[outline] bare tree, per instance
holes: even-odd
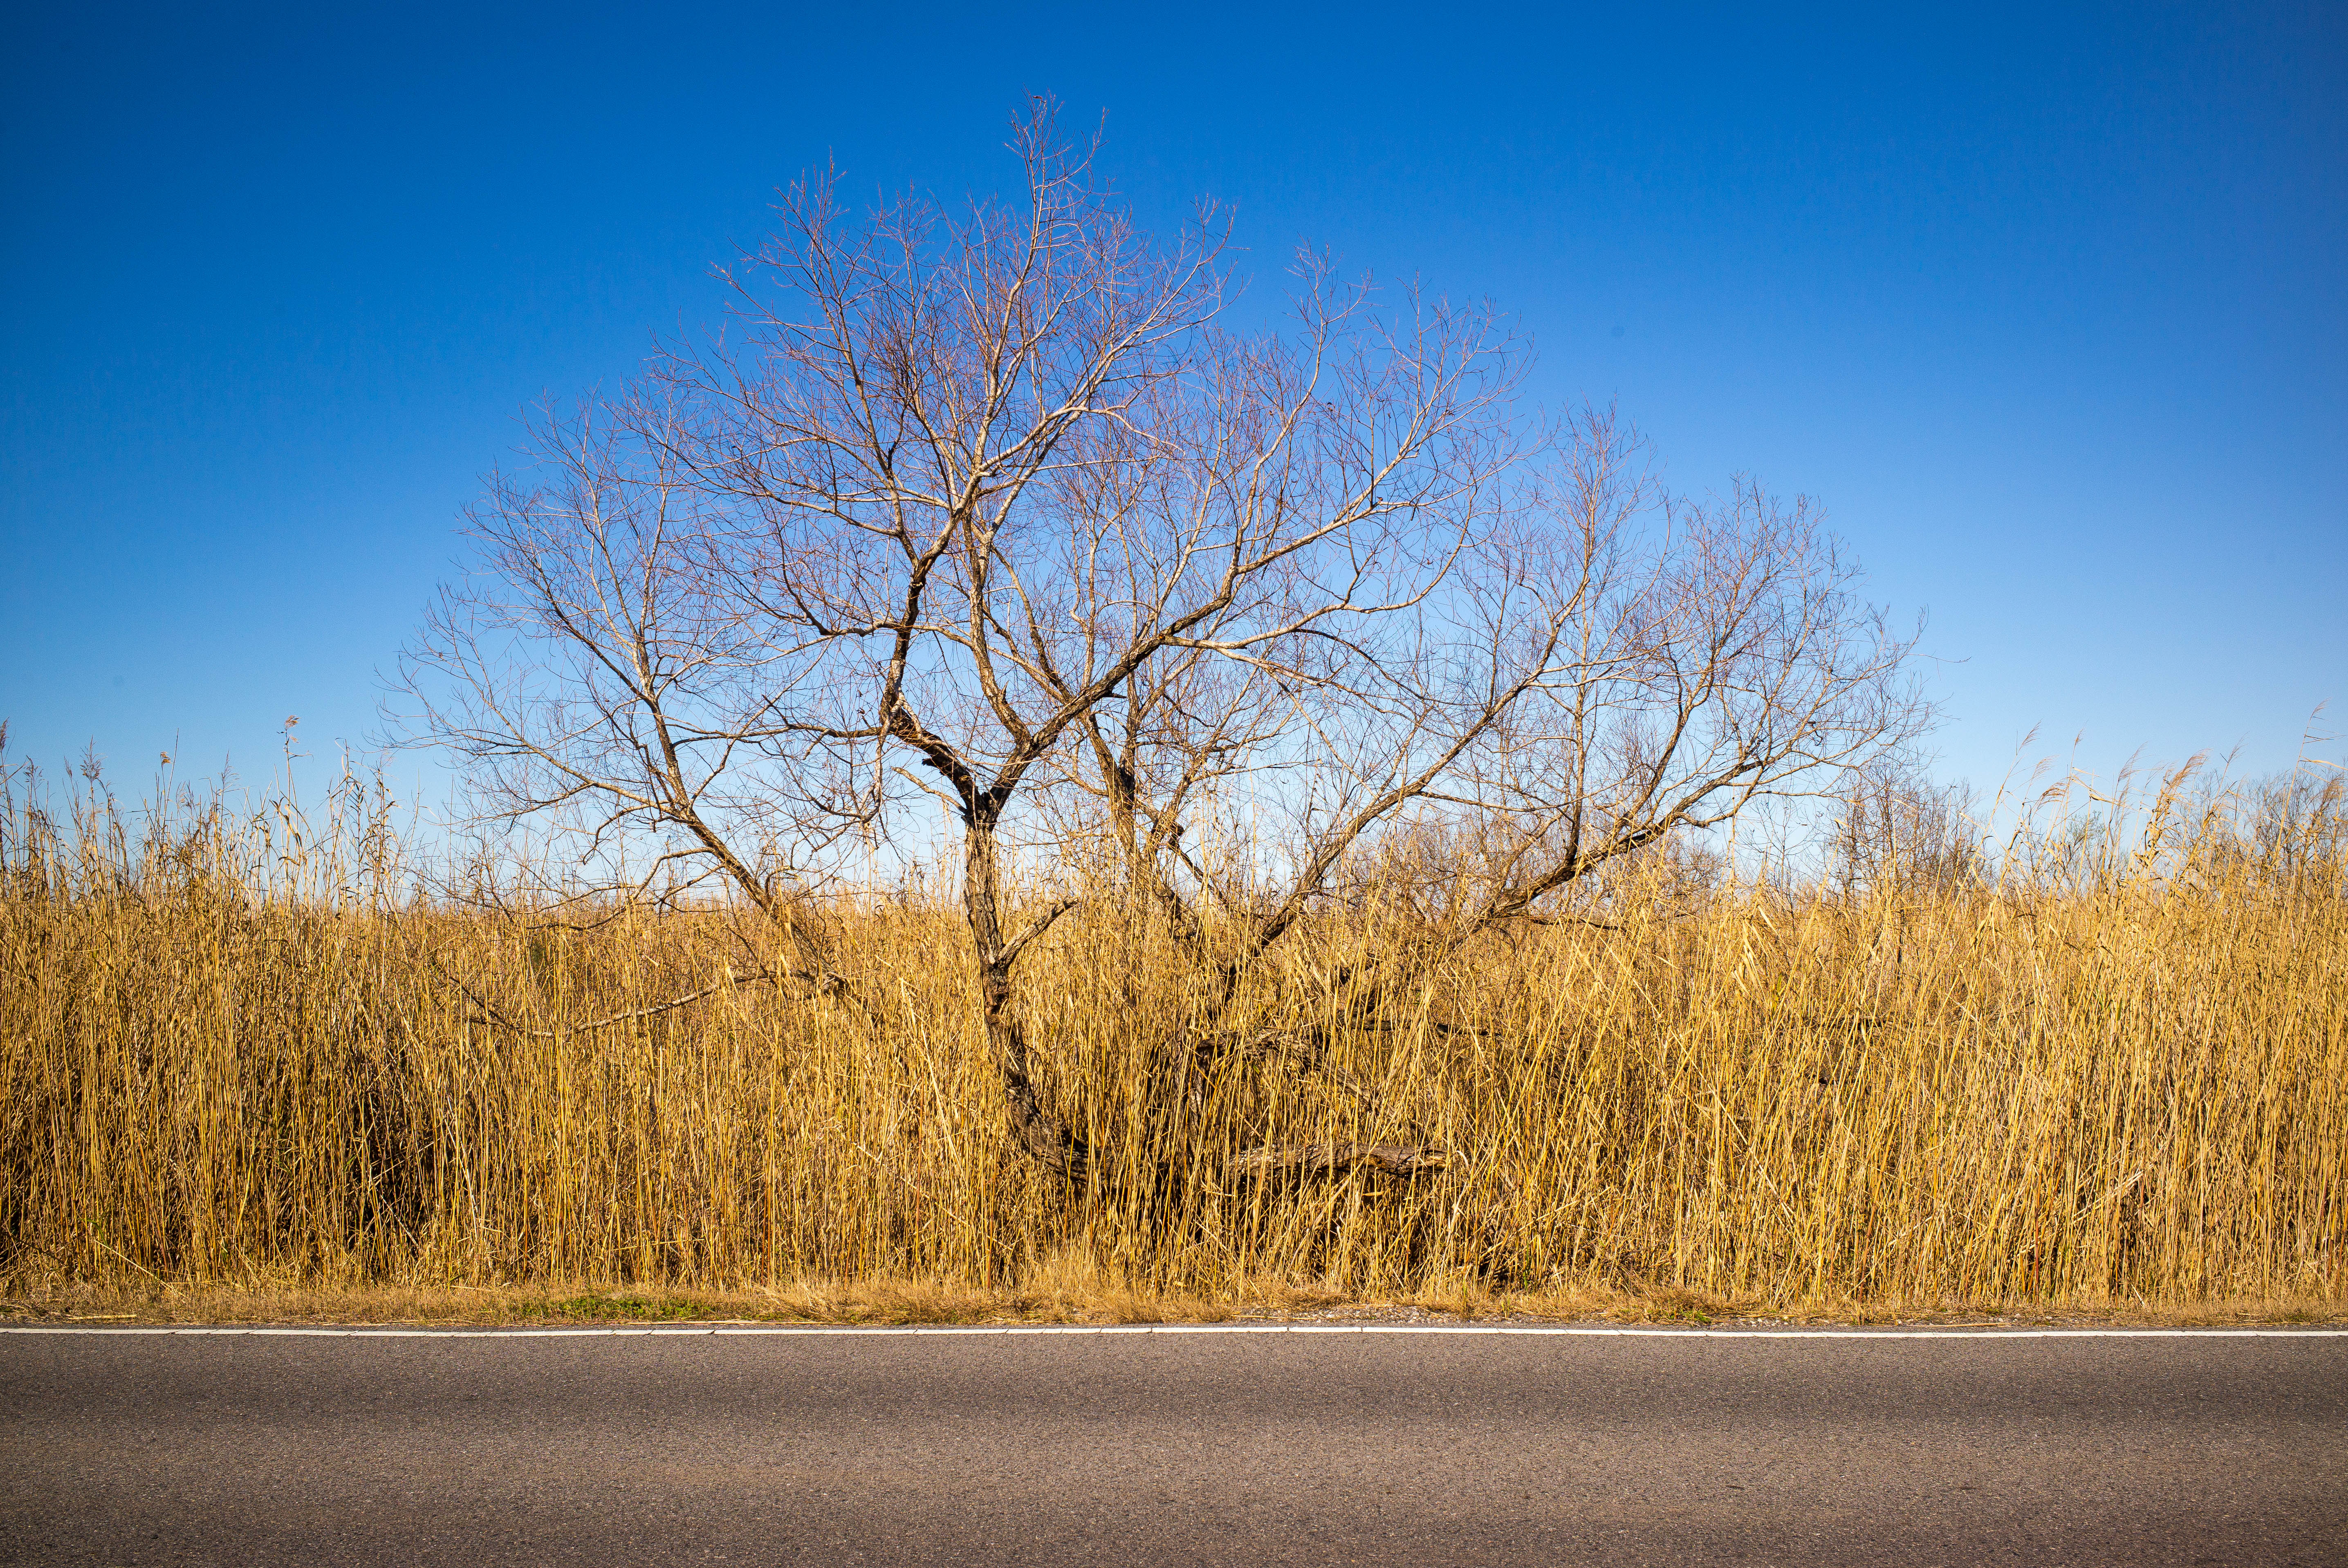
[[[1495,479],[1513,459],[1511,348],[1487,314],[1415,297],[1390,312],[1305,258],[1286,332],[1250,335],[1223,328],[1222,236],[1211,210],[1170,248],[1150,243],[1040,108],[1017,130],[1026,200],[949,214],[920,198],[851,220],[829,176],[792,188],[778,234],[731,272],[739,321],[731,339],[669,348],[642,385],[536,429],[537,470],[497,482],[471,519],[481,569],[448,592],[405,666],[422,735],[455,748],[504,817],[560,820],[576,837],[587,882],[680,890],[716,876],[788,930],[798,928],[792,889],[821,884],[864,834],[919,835],[908,807],[931,795],[955,824],[986,1030],[1021,1143],[1048,1167],[1081,1170],[1086,1144],[1045,1103],[1013,999],[1014,965],[1066,906],[1048,903],[1016,923],[1004,866],[1006,833],[1075,774],[1066,757],[1081,745],[1118,775],[1103,714],[1125,720],[1124,755],[1181,756],[1170,791],[1109,786],[1144,860],[1175,856],[1186,795],[1334,692],[1375,694],[1395,754],[1423,772],[1447,698],[1423,683],[1436,600],[1489,519]]]
[[[1562,910],[1592,873],[1672,836],[1716,827],[1756,800],[1818,790],[1900,747],[1929,716],[1900,672],[1911,642],[1885,628],[1811,511],[1746,485],[1703,503],[1666,495],[1632,433],[1595,411],[1535,432],[1514,406],[1522,356],[1488,313],[1407,293],[1390,306],[1303,256],[1282,330],[1228,327],[1222,229],[1210,208],[1170,246],[1144,237],[1041,105],[1017,129],[1025,200],[948,212],[918,197],[854,218],[828,175],[788,191],[778,234],[730,272],[737,320],[728,337],[669,346],[625,393],[537,425],[533,470],[497,480],[472,518],[479,569],[448,592],[406,665],[421,734],[469,763],[491,816],[557,824],[577,845],[581,886],[681,893],[715,881],[801,945],[800,979],[829,984],[803,902],[876,839],[916,847],[941,806],[955,837],[986,1033],[1020,1144],[1049,1169],[1081,1172],[1090,1151],[1045,1095],[1014,1001],[1016,963],[1068,905],[1013,897],[1017,846],[1088,831],[1216,978],[1189,1029],[1191,1065],[1258,1047],[1227,1016],[1249,968],[1401,834],[1451,845],[1428,915],[1443,943]],[[1262,829],[1256,855],[1200,856],[1199,829],[1243,811]],[[1272,1152],[1267,1167],[1331,1170],[1350,1156]],[[1364,1157],[1406,1170],[1419,1154],[1383,1148]]]

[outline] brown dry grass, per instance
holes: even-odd
[[[413,900],[377,820],[161,815],[143,836],[95,796],[70,821],[8,813],[0,931],[0,1287],[29,1312],[72,1301],[175,1316],[521,1320],[632,1300],[809,1320],[1128,1320],[1383,1304],[1397,1310],[1664,1317],[2116,1314],[2135,1321],[2332,1314],[2348,1289],[2348,845],[2337,794],[2294,817],[2167,797],[2136,831],[2065,818],[2026,825],[1984,877],[1716,889],[1689,904],[1626,893],[1619,929],[1567,924],[1447,950],[1375,901],[1300,935],[1250,982],[1248,1032],[1326,1041],[1325,1056],[1274,1050],[1189,1074],[1184,1032],[1200,985],[1164,931],[1107,901],[1065,921],[1023,965],[1022,992],[1051,1096],[1104,1157],[1078,1190],[1040,1173],[1010,1147],[955,924],[922,902],[817,912],[849,996],[723,981],[759,961],[717,917],[623,911],[592,930],[541,929]],[[1444,1153],[1443,1168],[1415,1176],[1266,1177],[1239,1162],[1251,1147],[1396,1143]],[[594,1022],[712,984],[705,1000],[614,1026]],[[1342,990],[1333,973],[1375,963],[1376,986]]]
[[[293,1285],[124,1286],[79,1284],[0,1301],[0,1323],[62,1325],[253,1325],[501,1327],[762,1324],[864,1326],[1050,1325],[1169,1325],[1251,1323],[1722,1325],[2241,1327],[2265,1325],[2348,1327],[2348,1307],[2337,1299],[2230,1300],[2182,1306],[2041,1304],[1999,1309],[1947,1302],[1819,1302],[1789,1308],[1691,1291],[1664,1290],[1643,1296],[1602,1288],[1543,1292],[1463,1290],[1366,1300],[1276,1283],[1217,1299],[1042,1280],[1025,1288],[988,1292],[918,1282],[884,1280],[726,1291],[619,1286],[564,1291],[511,1286],[368,1286],[321,1289]]]

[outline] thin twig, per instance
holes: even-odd
[[[440,966],[436,958],[426,956],[430,967],[465,996],[484,1016],[479,1020],[532,1038],[555,1039],[566,1033],[602,1028],[656,1016],[705,999],[730,984],[776,983],[776,977],[769,974],[738,975],[729,968],[721,979],[696,991],[652,1006],[633,1009],[555,1030],[537,1029],[517,1023],[499,1013],[484,999]],[[793,978],[805,978],[823,991],[827,980],[844,986],[838,976],[795,973]]]

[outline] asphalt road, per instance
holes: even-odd
[[[1404,1334],[589,1337],[201,1337],[0,1334],[0,1562],[46,1563],[1397,1563],[2348,1564],[2348,1338],[1569,1337]]]

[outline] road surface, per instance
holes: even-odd
[[[2348,1564],[2348,1336],[1962,1337],[1517,1335],[1429,1332],[256,1337],[0,1331],[0,1561],[42,1564],[1011,1563],[2302,1564]]]

